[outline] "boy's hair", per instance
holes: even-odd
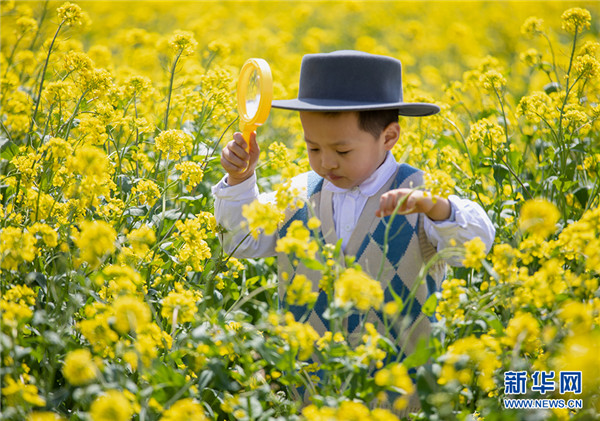
[[[398,109],[389,109],[387,110],[380,110],[358,111],[358,123],[360,129],[373,135],[377,139],[386,127],[390,124],[398,121]]]
[[[386,127],[390,124],[398,121],[399,114],[397,109],[386,109],[382,110],[355,111],[358,117],[358,125],[360,129],[369,133],[377,139]],[[326,111],[321,113],[332,118],[338,116],[342,112],[332,111]]]

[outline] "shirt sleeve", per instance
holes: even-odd
[[[450,202],[452,209],[450,219],[443,221],[434,221],[424,215],[424,226],[425,232],[429,240],[438,252],[450,246],[453,240],[458,246],[477,237],[481,239],[485,245],[487,254],[493,245],[495,234],[495,228],[483,208],[471,200],[465,199],[453,195],[447,198]],[[452,257],[445,260],[453,266],[463,266],[461,257]]]
[[[261,203],[274,202],[275,198],[274,194],[259,194],[254,173],[250,178],[241,183],[234,186],[229,186],[226,181],[227,176],[223,177],[216,185],[212,187],[212,192],[215,199],[214,207],[215,219],[225,231],[222,235],[221,240],[224,251],[229,254],[233,254],[237,258],[254,258],[275,256],[275,250],[276,236],[260,234],[255,240],[249,233],[245,219],[242,214],[243,205],[249,204],[258,199]]]

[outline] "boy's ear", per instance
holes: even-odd
[[[401,129],[399,123],[395,122],[392,122],[384,129],[381,135],[383,137],[385,148],[390,151],[399,139]]]

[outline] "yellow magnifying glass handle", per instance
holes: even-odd
[[[257,128],[257,126],[251,125],[241,125],[241,130],[243,137],[246,142],[246,152],[250,153],[249,152],[250,144],[250,137],[253,131],[254,132]]]

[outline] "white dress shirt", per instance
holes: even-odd
[[[215,219],[229,232],[223,237],[225,251],[229,253],[235,251],[235,257],[248,258],[275,256],[276,235],[261,235],[256,239],[247,236],[248,230],[240,227],[245,220],[241,212],[242,206],[257,199],[263,203],[275,201],[275,193],[259,194],[255,174],[248,179],[234,186],[227,185],[225,176],[212,190],[215,200]],[[458,245],[479,236],[486,246],[486,252],[491,248],[495,234],[495,229],[483,209],[474,202],[453,195],[448,198],[451,205],[451,217],[444,221],[434,221],[424,215],[424,230],[430,242],[439,251],[450,245],[452,239]],[[342,250],[346,246],[369,197],[376,193],[394,174],[398,165],[389,151],[384,162],[366,181],[351,189],[343,189],[324,179],[323,189],[333,192],[333,216],[337,237],[342,239]],[[451,258],[446,261],[453,266],[462,266],[462,258]]]

